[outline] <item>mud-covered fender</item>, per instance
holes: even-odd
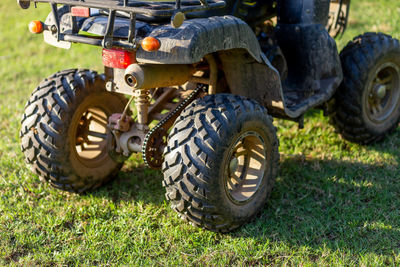
[[[169,64],[190,64],[200,62],[206,55],[215,54],[219,59],[222,64],[222,68],[229,86],[231,93],[248,97],[253,99],[268,108],[271,113],[276,115],[285,116],[285,110],[281,82],[279,73],[272,65],[262,52],[255,34],[247,24],[239,18],[232,16],[215,17],[187,20],[180,28],[176,29],[169,25],[160,26],[152,30],[148,36],[152,36],[160,40],[161,46],[159,51],[155,52],[147,52],[141,49],[137,50],[137,61],[144,63]]]
[[[151,31],[148,35],[156,38],[160,41],[161,45],[160,49],[156,52],[147,52],[141,49],[137,50],[137,61],[145,63],[174,64],[190,64],[200,62],[205,55],[220,51],[235,49],[244,49],[258,62],[262,62],[261,51],[258,41],[254,33],[248,25],[240,19],[233,16],[219,16],[206,18],[192,19],[185,21],[183,25],[177,29],[168,24],[157,27]]]
[[[235,49],[244,49],[258,62],[262,62],[261,51],[257,38],[251,28],[242,20],[233,16],[214,16],[214,17],[191,19],[186,20],[179,28],[175,28],[169,23],[158,25],[145,22],[138,20],[136,23],[136,35],[139,40],[150,35],[160,40],[161,46],[158,51],[148,52],[144,51],[139,45],[137,52],[137,61],[143,63],[170,64],[191,64],[200,62],[205,55],[220,51]],[[87,19],[81,18],[77,18],[78,30],[98,36],[104,36],[107,28],[107,16],[99,14],[95,14]],[[63,6],[58,9],[59,20],[61,24],[61,33],[72,33],[71,15],[67,6]],[[129,31],[130,20],[126,18],[117,17],[114,24],[114,37],[119,38],[127,38]],[[69,48],[70,43],[66,42],[58,42],[50,32],[46,31],[45,41],[52,45],[64,48]],[[46,24],[51,25],[55,24],[52,13],[50,13],[46,20]]]
[[[234,49],[218,52],[218,56],[221,63],[223,71],[231,93],[251,98],[257,101],[262,105],[268,108],[269,113],[274,116],[285,117],[286,115],[286,108],[284,104],[284,100],[279,72],[271,64],[264,54],[261,54],[262,62],[258,62],[243,49]]]

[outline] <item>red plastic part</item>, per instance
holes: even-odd
[[[90,9],[87,7],[71,7],[71,12],[72,16],[81,17],[90,17]]]
[[[104,66],[112,68],[125,69],[130,65],[137,62],[136,59],[136,53],[117,49],[103,49],[102,55],[103,63]]]

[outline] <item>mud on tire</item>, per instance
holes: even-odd
[[[164,150],[165,158],[163,165],[164,180],[162,185],[166,187],[166,197],[171,203],[172,208],[180,214],[182,218],[197,226],[211,230],[223,232],[230,231],[238,227],[256,215],[263,207],[271,191],[277,174],[279,161],[278,142],[275,128],[272,123],[272,119],[267,113],[266,109],[255,102],[241,97],[227,94],[217,94],[198,99],[185,109],[177,120],[169,136],[168,145]]]
[[[121,112],[124,108],[126,100],[123,96],[110,93],[105,90],[104,77],[92,71],[86,70],[66,70],[57,73],[44,80],[32,94],[25,108],[25,112],[22,119],[20,135],[21,141],[21,147],[27,161],[31,166],[32,171],[55,187],[66,191],[81,192],[96,188],[113,177],[123,165],[112,160],[107,150],[107,119],[112,113]]]
[[[400,118],[400,46],[399,41],[387,35],[380,33],[366,33],[366,34],[356,37],[344,48],[340,55],[344,74],[344,79],[340,87],[336,93],[329,109],[331,119],[331,123],[335,126],[344,139],[357,143],[366,144],[381,140],[387,134],[397,128]]]

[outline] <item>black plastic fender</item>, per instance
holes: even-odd
[[[242,20],[233,16],[219,16],[206,18],[192,19],[185,21],[182,26],[176,29],[169,24],[157,27],[150,32],[148,36],[152,36],[160,40],[161,46],[157,52],[147,52],[141,49],[137,50],[137,61],[145,63],[172,64],[190,64],[200,62],[205,55],[220,51],[235,49],[245,49],[257,62],[262,62],[261,51],[258,41],[254,33],[248,25]]]
[[[205,55],[220,51],[235,49],[245,49],[257,62],[262,62],[261,49],[254,33],[250,27],[242,20],[232,15],[203,18],[187,19],[179,28],[175,28],[169,23],[157,25],[140,21],[136,21],[136,31],[138,39],[150,36],[157,38],[161,44],[159,51],[146,52],[140,46],[136,54],[138,62],[143,63],[168,64],[191,64],[200,62]],[[81,23],[80,29],[91,34],[102,36],[105,34],[107,26],[107,17],[99,15],[87,19]],[[114,37],[127,38],[129,30],[129,19],[118,17],[115,22],[114,29]]]
[[[180,28],[176,29],[171,26],[167,25],[155,28],[149,35],[154,37],[160,40],[161,46],[159,51],[155,52],[147,52],[141,49],[137,50],[137,61],[144,63],[169,64],[190,64],[200,62],[207,54],[217,53],[222,65],[225,76],[230,89],[231,93],[251,98],[257,101],[262,105],[268,108],[271,114],[279,116],[287,116],[288,109],[285,107],[280,77],[279,73],[272,65],[262,52],[257,39],[254,33],[248,25],[242,20],[233,16],[222,16],[187,20]]]

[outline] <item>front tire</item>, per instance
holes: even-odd
[[[122,112],[125,106],[126,100],[123,96],[105,91],[104,77],[92,71],[86,70],[66,70],[57,73],[42,82],[32,94],[25,108],[20,135],[21,141],[21,147],[26,159],[27,163],[31,165],[33,172],[39,175],[41,179],[47,181],[53,186],[59,189],[80,193],[98,187],[112,178],[123,165],[113,160],[109,153],[109,148],[107,140],[111,136],[107,129],[107,121],[110,114]]]
[[[166,188],[166,197],[170,201],[173,209],[180,213],[181,217],[197,226],[214,231],[226,232],[235,229],[256,215],[263,207],[272,189],[277,174],[279,161],[278,142],[276,131],[271,118],[264,107],[251,100],[236,96],[225,94],[217,94],[198,99],[185,109],[177,120],[169,136],[168,144],[165,150],[165,160],[163,164],[164,179],[163,184]]]
[[[368,144],[382,139],[389,133],[397,128],[400,118],[400,46],[399,41],[387,35],[380,33],[367,33],[357,37],[346,46],[340,54],[344,75],[344,79],[334,98],[333,103],[330,107],[330,114],[332,123],[340,133],[344,139],[361,144]]]

